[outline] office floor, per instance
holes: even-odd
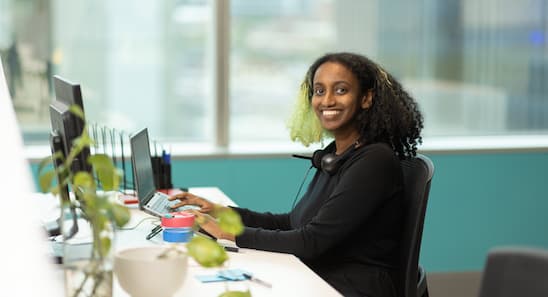
[[[465,272],[432,273],[427,273],[427,280],[430,297],[477,297],[479,294],[481,279],[481,271],[467,271]]]

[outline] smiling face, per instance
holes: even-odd
[[[360,100],[357,100],[361,93],[359,81],[349,69],[340,63],[332,62],[326,62],[318,67],[313,78],[313,92],[311,102],[315,112],[323,128],[333,133],[336,139],[338,135],[343,136],[358,135],[358,130],[354,120],[355,115],[358,109],[368,108],[371,104],[371,96],[365,96]]]

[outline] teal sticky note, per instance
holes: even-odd
[[[198,275],[196,276],[195,276],[198,280],[204,283],[213,282],[226,281],[228,280],[218,275]]]
[[[229,281],[241,281],[246,280],[246,277],[243,275],[244,273],[251,274],[246,271],[239,269],[226,269],[224,270],[220,270],[217,274],[211,275],[199,275],[195,276],[198,280],[204,283],[212,282]]]
[[[225,270],[222,270],[218,272],[218,275],[226,279],[233,281],[239,281],[246,280],[246,277],[242,274],[246,273],[250,274],[249,273],[243,270],[239,269],[229,269]]]

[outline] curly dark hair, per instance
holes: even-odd
[[[423,127],[423,117],[414,99],[408,94],[394,77],[368,58],[359,54],[343,52],[341,53],[329,53],[319,58],[312,64],[307,72],[306,80],[309,86],[313,85],[314,74],[321,65],[327,62],[335,62],[347,67],[356,77],[360,84],[360,96],[355,100],[360,100],[370,89],[374,93],[371,108],[358,110],[355,116],[360,133],[362,142],[366,143],[383,142],[389,144],[400,159],[416,156],[417,145],[422,143],[421,131]],[[309,87],[308,98],[310,101],[314,91]]]

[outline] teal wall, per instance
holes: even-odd
[[[421,263],[429,272],[446,271],[479,270],[483,267],[485,256],[489,248],[500,245],[526,245],[548,247],[548,153],[533,152],[525,153],[429,154],[437,169],[433,180],[423,236]],[[173,160],[173,181],[176,186],[218,186],[240,206],[262,211],[284,212],[289,210],[309,163],[303,160],[284,158],[237,159],[224,159]],[[36,175],[37,166],[33,164],[32,169]]]

